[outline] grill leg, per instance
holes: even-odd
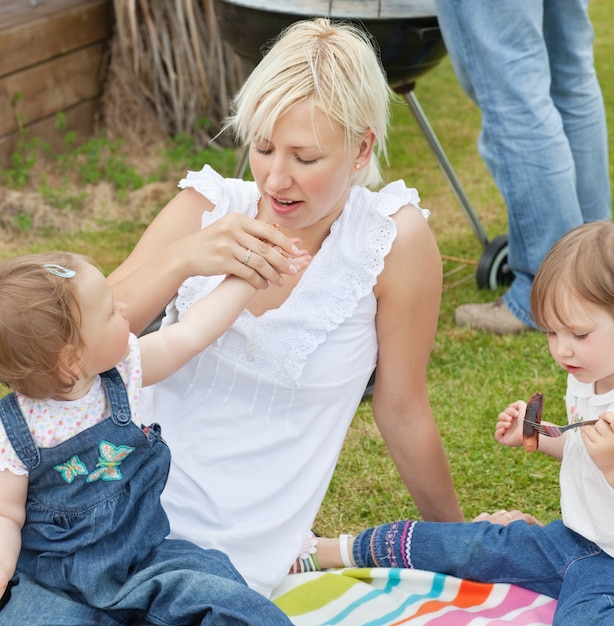
[[[485,232],[474,211],[472,206],[461,185],[437,137],[421,107],[412,88],[402,94],[406,100],[442,171],[464,213],[473,229],[478,239],[484,248],[488,245],[489,241]]]
[[[248,164],[249,150],[249,146],[244,146],[246,147],[241,148],[241,152],[237,163],[235,167],[234,177],[240,179],[244,178],[245,173],[247,170]]]

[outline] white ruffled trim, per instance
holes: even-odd
[[[416,190],[407,188],[402,181],[395,181],[376,193],[361,187],[352,187],[346,206],[308,268],[281,308],[269,310],[257,318],[245,310],[230,330],[210,348],[235,363],[257,371],[282,383],[296,383],[310,354],[325,340],[327,334],[351,317],[361,299],[371,294],[396,235],[396,223],[390,216],[409,203],[419,208],[419,197]],[[203,226],[217,220],[231,210],[255,217],[257,210],[258,193],[254,183],[233,179],[224,179],[207,165],[201,172],[191,172],[179,185],[183,187],[193,187],[215,204],[215,209],[203,215]],[[176,305],[180,315],[192,304],[215,287],[222,278],[192,277],[179,288]],[[426,219],[429,211],[420,209]]]
[[[8,471],[12,474],[18,476],[28,476],[29,474],[27,470],[22,467],[12,466],[14,465],[4,464],[0,463],[0,471]]]
[[[225,179],[207,164],[199,171],[188,171],[186,178],[180,180],[178,185],[181,189],[193,188],[207,198],[214,206],[214,210],[204,212],[201,222],[202,228],[216,221],[231,211],[238,212],[250,217],[255,217],[258,209],[257,204],[259,197],[259,193],[254,182],[237,179]],[[240,209],[245,205],[245,210]]]

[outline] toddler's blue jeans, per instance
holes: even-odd
[[[498,583],[511,583],[558,599],[554,622],[558,626],[614,625],[614,559],[600,549],[597,545],[565,527],[562,521],[558,520],[543,527],[519,521],[505,526],[485,522],[465,523],[449,523],[401,521],[365,530],[356,537],[353,548],[353,557],[358,567],[411,568],[433,571],[481,582]]]

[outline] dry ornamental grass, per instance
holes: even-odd
[[[201,134],[200,141],[203,146],[211,137],[200,128],[203,118],[219,121],[228,114],[228,100],[244,79],[244,70],[240,60],[221,39],[213,7],[213,0],[114,0],[116,28],[112,43],[104,108],[105,123],[110,134],[140,141],[153,133],[168,137],[182,132]]]

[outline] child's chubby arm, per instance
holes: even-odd
[[[14,573],[21,546],[21,530],[25,522],[28,485],[28,477],[14,474],[7,469],[0,471],[0,598],[4,593]]]
[[[498,416],[494,435],[496,440],[501,444],[510,447],[517,447],[523,445],[523,422],[527,406],[526,401],[518,400],[507,406]],[[565,436],[556,438],[542,437],[539,438],[539,450],[550,456],[560,459],[562,458]]]
[[[609,485],[614,488],[614,412],[604,412],[599,417],[599,421],[593,426],[587,426],[581,429],[581,433],[584,443],[591,458],[600,470],[604,476]]]
[[[185,313],[179,322],[139,338],[143,379],[143,386],[154,384],[169,376],[212,343],[229,328],[249,302],[257,290],[244,279],[229,275],[209,294],[191,306]]]

